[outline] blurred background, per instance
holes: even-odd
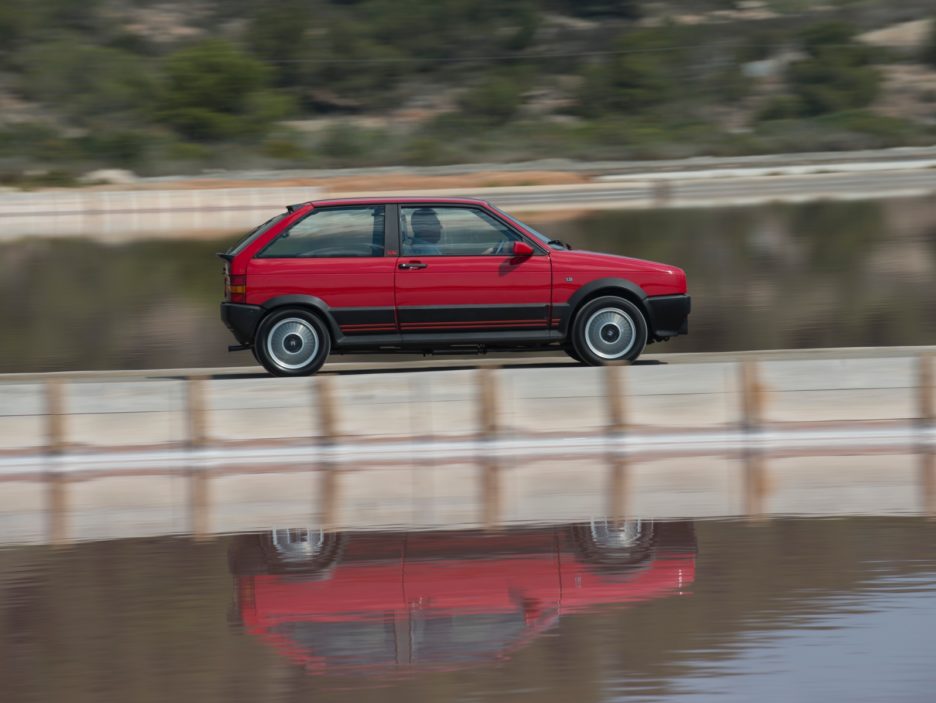
[[[811,165],[820,178],[825,160],[796,161],[795,152],[837,152],[854,171],[895,153],[929,159],[913,163],[925,197],[876,199],[889,176],[872,171],[859,183],[835,184],[837,203],[820,200],[811,181],[795,182],[742,208],[723,192],[677,208],[660,196],[618,211],[607,198],[600,210],[570,200],[566,208],[505,207],[574,246],[672,262],[686,268],[696,302],[692,335],[667,344],[665,352],[925,343],[936,329],[936,304],[930,291],[936,258],[934,155],[925,147],[936,142],[936,12],[929,0],[893,3],[882,0],[660,0],[523,0],[507,3],[490,0],[311,0],[161,2],[154,0],[5,0],[0,15],[0,327],[17,332],[0,343],[0,372],[229,365],[252,361],[225,351],[229,336],[216,317],[221,281],[214,253],[283,206],[273,190],[265,209],[254,207],[259,189],[287,188],[297,201],[331,193],[443,188],[468,194],[494,187],[581,186],[622,173],[667,175],[704,164],[761,166],[761,177],[788,162]],[[653,192],[658,196],[680,191],[675,180]],[[133,199],[146,192],[156,199],[143,206]]]
[[[5,0],[0,11],[0,179],[11,185],[69,185],[96,168],[123,168],[144,176],[198,173],[205,169],[305,168],[495,162],[564,157],[588,160],[633,159],[834,150],[930,144],[936,133],[936,13],[930,0],[656,0],[439,0],[309,0],[160,2],[156,0]]]

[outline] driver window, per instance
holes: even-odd
[[[451,207],[415,207],[401,207],[402,256],[476,256],[481,255],[508,256],[512,254],[512,243],[522,238],[506,225],[480,209]]]
[[[351,257],[380,257],[384,255],[384,206],[358,206],[316,210],[281,234],[259,255],[264,258],[328,258]]]

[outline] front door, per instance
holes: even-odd
[[[470,341],[470,333],[483,333],[486,339],[531,339],[548,334],[551,276],[549,255],[534,244],[534,255],[517,257],[513,253],[513,244],[524,237],[482,206],[431,205],[400,206],[400,252],[395,273],[397,318],[404,340],[461,333]]]

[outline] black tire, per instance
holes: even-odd
[[[564,347],[564,350],[568,356],[578,363],[582,364],[586,363],[571,344]]]
[[[618,362],[632,362],[637,359],[645,348],[648,338],[648,325],[643,313],[638,306],[628,300],[614,296],[602,296],[584,304],[574,318],[571,331],[571,342],[575,351],[584,363],[595,366]]]
[[[572,526],[572,535],[580,560],[624,574],[631,569],[645,566],[654,555],[656,547],[656,526],[650,521],[633,520],[611,521],[602,519],[586,524]]]
[[[313,374],[324,364],[330,351],[331,339],[327,326],[317,315],[301,308],[281,308],[273,311],[262,320],[258,328],[254,349],[256,358],[269,373],[278,376],[304,376]]]
[[[232,574],[236,576],[267,574],[296,574],[312,580],[327,578],[341,557],[346,537],[341,533],[329,533],[321,532],[314,544],[314,548],[303,550],[284,550],[278,546],[276,536],[283,533],[298,532],[302,534],[303,530],[276,530],[264,533],[239,535],[229,549],[229,567]]]

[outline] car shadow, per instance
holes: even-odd
[[[379,364],[365,368],[341,369],[330,369],[326,366],[316,375],[340,376],[372,375],[403,372],[423,374],[444,371],[471,370],[482,366],[469,360],[463,362],[454,360],[451,364],[424,366],[411,366],[397,367],[393,363]],[[587,366],[570,360],[568,361],[546,361],[529,363],[505,362],[503,368],[544,369],[582,368]],[[208,377],[214,379],[250,379],[269,376],[265,371],[259,370],[255,373],[248,372],[230,373],[219,372]],[[641,367],[648,366],[664,365],[668,362],[657,359],[637,360],[633,365]],[[495,363],[483,365],[489,367],[496,367]]]

